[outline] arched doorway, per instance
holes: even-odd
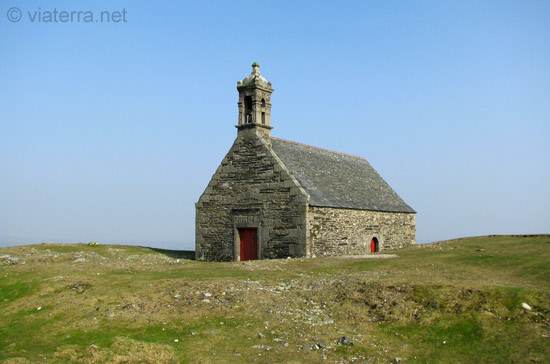
[[[378,239],[375,237],[373,237],[371,241],[371,253],[374,253],[379,251],[379,246]]]

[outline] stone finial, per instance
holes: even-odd
[[[255,61],[252,65],[252,73],[255,74],[260,74],[259,69],[260,65],[256,62]]]
[[[260,73],[259,69],[260,65],[256,61],[252,65],[252,72],[245,78],[241,81],[237,82],[237,89],[252,88],[261,88],[269,92],[273,92],[272,86]]]

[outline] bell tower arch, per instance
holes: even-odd
[[[270,141],[271,134],[271,95],[274,90],[271,85],[259,72],[259,64],[255,61],[252,65],[252,70],[251,74],[241,81],[237,81],[237,89],[239,93],[238,109],[239,111],[238,123],[236,126],[239,132],[250,129],[255,129],[261,135]]]

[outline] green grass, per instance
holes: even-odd
[[[0,253],[20,258],[17,264],[0,266],[0,362],[96,363],[389,363],[400,357],[402,363],[550,363],[550,236],[519,237],[496,236],[467,238],[392,251],[398,258],[380,260],[332,258],[278,260],[236,263],[193,262],[191,253],[139,247],[77,244],[48,244],[0,249]],[[340,345],[339,337],[351,337],[354,345]],[[523,309],[522,303],[528,303],[533,310]]]

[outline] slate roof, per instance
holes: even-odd
[[[397,194],[371,166],[365,158],[326,150],[298,143],[272,137],[272,148],[275,153],[298,181],[302,187],[310,196],[310,205],[324,207],[333,207],[377,211],[414,213],[415,211],[402,200]]]

